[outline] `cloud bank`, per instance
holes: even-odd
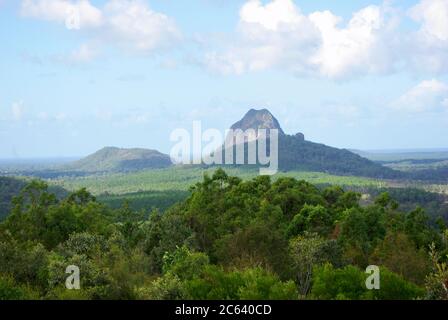
[[[67,0],[24,0],[21,4],[21,16],[29,17],[58,23],[73,31],[83,31],[91,35],[95,40],[117,45],[126,50],[130,50],[141,53],[151,53],[157,50],[169,48],[180,39],[180,33],[173,19],[164,14],[153,11],[144,0],[111,0],[106,2],[104,6],[100,8],[95,6],[88,0],[71,1]]]
[[[280,69],[299,75],[317,76],[334,79],[347,78],[358,75],[391,73],[406,67],[423,71],[442,73],[448,71],[448,61],[446,57],[448,50],[448,0],[423,0],[403,14],[386,3],[380,6],[371,5],[353,13],[351,18],[347,21],[328,10],[312,12],[306,16],[292,0],[274,0],[264,5],[260,0],[249,0],[242,7],[239,13],[239,21],[234,41],[228,44],[224,50],[211,50],[205,54],[204,64],[211,71],[224,74],[236,74],[269,69]],[[408,34],[400,33],[400,22],[404,18],[420,24],[418,29]]]
[[[391,105],[396,109],[402,111],[406,111],[414,113],[431,112],[448,112],[448,84],[434,79],[430,80],[426,80],[421,82],[409,90],[400,97]]]
[[[194,60],[211,72],[226,75],[233,74],[237,75],[266,70],[281,70],[299,76],[308,76],[332,79],[347,79],[370,74],[389,74],[402,71],[409,71],[417,73],[444,74],[448,73],[448,0],[421,0],[413,6],[403,10],[393,7],[389,0],[380,5],[370,5],[355,12],[346,20],[327,10],[304,13],[293,0],[273,0],[266,2],[259,0],[248,0],[240,7],[238,23],[234,33],[227,33],[228,40],[217,39],[202,30],[199,34],[206,44],[199,52],[194,53]],[[151,9],[145,0],[109,0],[101,7],[97,7],[88,0],[23,0],[21,4],[21,16],[55,22],[64,25],[70,30],[84,32],[92,36],[95,43],[105,43],[117,46],[126,51],[148,54],[164,49],[171,49],[179,45],[182,34],[173,18]],[[69,59],[76,61],[88,61],[96,55],[86,44],[79,49],[78,56],[74,55]]]

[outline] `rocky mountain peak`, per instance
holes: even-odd
[[[273,116],[269,110],[265,109],[255,110],[257,109],[250,109],[244,116],[243,118],[231,126],[231,129],[235,130],[238,129],[245,131],[248,129],[256,129],[254,130],[263,129],[278,129],[280,135],[285,135],[277,119]]]

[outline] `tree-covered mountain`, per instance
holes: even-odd
[[[386,167],[353,153],[348,150],[331,147],[326,145],[304,140],[300,136],[294,135],[284,135],[279,137],[279,168],[284,171],[297,170],[303,170],[316,171],[342,175],[349,175],[379,178],[401,178],[405,175],[400,172]]]
[[[125,172],[168,167],[172,165],[171,158],[167,155],[155,150],[139,148],[133,148],[129,149],[113,147],[106,147],[98,151],[65,167],[66,170],[89,172]]]
[[[242,119],[231,126],[231,129],[237,130],[238,129],[245,131],[249,129],[254,129],[258,134],[258,129],[277,129],[279,134],[279,148],[278,152],[279,162],[279,169],[283,171],[298,170],[307,170],[323,172],[335,174],[362,176],[380,178],[399,178],[404,176],[403,173],[394,170],[383,166],[345,149],[340,149],[309,141],[306,140],[303,133],[298,133],[294,135],[285,134],[276,118],[266,109],[256,110],[251,108]],[[246,147],[245,145],[247,161],[247,144]]]

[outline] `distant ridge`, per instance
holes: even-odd
[[[360,176],[379,178],[403,178],[403,173],[381,165],[345,149],[339,149],[305,140],[305,136],[300,132],[293,135],[284,134],[279,122],[268,109],[251,109],[238,121],[230,127],[235,130],[239,129],[245,131],[253,128],[258,135],[258,129],[277,129],[279,133],[279,155],[279,171],[286,171],[298,170],[323,172],[332,174]],[[130,172],[151,169],[165,168],[173,165],[169,156],[156,150],[137,148],[130,149],[113,147],[106,147],[84,158],[64,167],[66,171],[87,173],[108,172]]]
[[[90,155],[71,164],[65,167],[68,170],[90,172],[125,172],[142,170],[147,169],[165,168],[172,165],[171,158],[167,155],[155,150],[139,148],[129,148],[131,149],[112,147],[105,147]]]
[[[437,159],[442,160],[448,159],[448,149],[399,149],[397,150],[350,150],[353,152],[373,161],[382,162],[400,161],[409,160],[432,159],[436,160]]]

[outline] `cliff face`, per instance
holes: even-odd
[[[284,135],[283,129],[282,130],[278,121],[267,109],[256,110],[251,108],[244,116],[243,118],[231,126],[231,129],[240,129],[244,131],[248,129],[254,129],[258,132],[258,129],[279,129],[279,135]]]

